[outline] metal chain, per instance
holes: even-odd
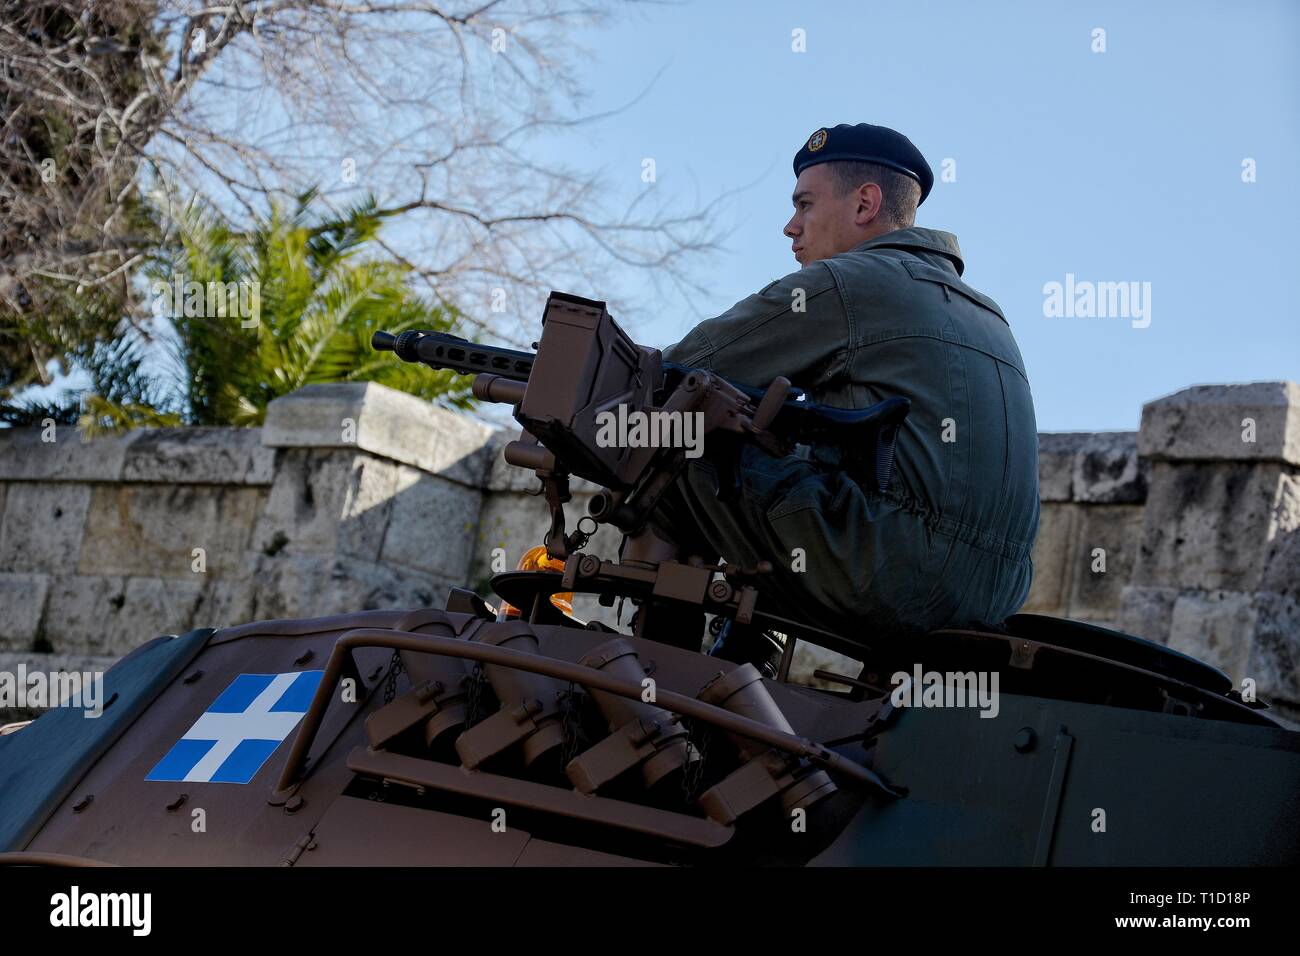
[[[689,718],[683,718],[683,723],[688,729],[687,744],[694,747],[698,755],[698,759],[689,762],[683,772],[682,779],[683,794],[687,804],[693,803],[703,778],[705,764],[711,732],[706,726],[700,734],[695,721]]]
[[[561,709],[562,749],[562,765],[565,766],[585,748],[586,736],[582,729],[579,712],[580,704],[576,685],[570,681],[567,691],[561,693],[559,699]]]
[[[570,553],[580,550],[585,547],[598,529],[598,525],[594,519],[589,516],[583,516],[578,522],[574,532],[569,537],[566,543]],[[591,531],[583,530],[583,521],[591,522]]]
[[[484,674],[481,662],[476,662],[470,676],[466,696],[466,727],[472,726],[478,721],[482,687],[484,682]]]
[[[396,691],[396,684],[398,675],[404,671],[404,665],[399,652],[395,650],[389,664],[389,671],[384,691],[384,703],[388,704],[394,699]]]

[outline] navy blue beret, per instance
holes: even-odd
[[[844,124],[816,130],[794,157],[793,167],[796,177],[809,166],[832,161],[865,161],[885,166],[907,175],[916,180],[921,186],[921,203],[927,197],[933,185],[933,172],[922,154],[906,136],[890,128],[862,123],[854,125]]]

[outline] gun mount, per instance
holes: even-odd
[[[564,504],[570,501],[569,478],[573,474],[601,486],[589,505],[589,518],[636,538],[662,494],[687,463],[686,448],[648,444],[638,447],[600,440],[604,416],[694,416],[702,437],[713,436],[714,461],[730,476],[739,442],[750,441],[773,455],[788,454],[796,444],[833,444],[881,490],[889,481],[897,432],[911,405],[906,398],[892,398],[864,410],[837,409],[810,403],[782,377],[760,392],[707,371],[664,362],[658,350],[639,346],[616,324],[603,303],[553,291],[544,310],[542,335],[535,354],[476,344],[441,332],[376,333],[372,344],[404,360],[475,376],[472,393],[481,400],[509,404],[523,431],[503,452],[508,463],[535,471],[552,514],[552,526],[544,544],[552,558],[570,561],[590,537],[590,532],[565,533]],[[660,590],[681,596],[733,595],[740,621],[749,622],[755,595],[752,586],[710,588],[710,570],[734,579],[756,577],[763,569],[712,568],[690,561],[663,568]],[[579,561],[566,569],[565,580],[570,584],[587,565]],[[618,575],[619,569],[607,566],[606,575]]]

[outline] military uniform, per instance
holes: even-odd
[[[945,626],[997,625],[1024,603],[1032,575],[1031,551],[1039,519],[1037,432],[1029,383],[1010,328],[997,304],[962,281],[963,263],[955,235],[915,227],[893,231],[786,276],[699,326],[664,353],[667,360],[712,371],[749,386],[764,387],[783,374],[815,401],[842,408],[864,408],[891,396],[906,396],[913,404],[898,438],[893,478],[882,494],[836,467],[832,456],[774,458],[748,444],[742,453],[739,497],[725,502],[716,497],[718,472],[706,457],[693,462],[665,499],[653,522],[680,543],[685,530],[697,535],[692,543],[740,564],[769,559],[777,570],[761,591],[760,606],[862,636],[911,634]]]

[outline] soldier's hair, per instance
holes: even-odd
[[[921,192],[920,184],[912,178],[893,169],[873,163],[860,161],[833,161],[826,164],[833,174],[839,195],[843,195],[865,183],[875,183],[882,191],[881,215],[898,228],[905,228],[914,225]]]

